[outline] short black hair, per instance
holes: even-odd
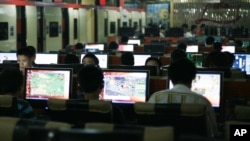
[[[121,56],[121,61],[122,65],[134,65],[134,56],[132,52],[123,52]]]
[[[188,30],[188,24],[184,23],[183,25],[182,23],[182,28],[187,28]]]
[[[213,36],[208,36],[206,39],[206,45],[213,45],[215,40]]]
[[[114,50],[118,49],[118,45],[116,41],[111,41],[109,44],[109,48],[110,50]]]
[[[31,52],[34,58],[36,55],[36,48],[33,46],[27,46],[27,47]]]
[[[192,25],[191,27],[191,31],[193,31],[196,27],[197,29],[197,25]]]
[[[213,45],[214,51],[221,51],[222,49],[222,43],[220,42],[215,42]]]
[[[191,84],[193,79],[195,78],[196,74],[197,71],[195,66],[193,62],[187,59],[181,59],[171,64],[168,69],[168,76],[169,78],[173,83],[174,84],[182,83]]]
[[[99,65],[99,59],[95,56],[96,55],[92,53],[89,53],[85,54],[85,55],[81,61],[82,61],[86,58],[92,58],[94,60],[95,64],[95,65]]]
[[[184,50],[182,51],[186,52],[187,44],[184,42],[182,42],[178,44],[177,47],[179,49]]]
[[[74,54],[68,54],[65,56],[64,63],[65,64],[79,64],[80,62],[80,60],[78,56]]]
[[[181,49],[175,49],[175,50],[171,52],[171,63],[173,63],[179,60],[187,58],[186,52],[185,52]]]
[[[145,65],[150,61],[155,61],[157,63],[159,68],[162,66],[162,63],[158,58],[154,57],[150,57],[146,59],[145,64]]]
[[[80,87],[80,89],[84,92],[88,93],[95,92],[98,88],[102,89],[104,84],[104,80],[103,72],[98,66],[94,65],[87,65],[83,67],[82,67],[78,74],[78,80]]]
[[[79,42],[75,44],[75,49],[84,49],[84,45],[81,43]]]
[[[2,70],[2,72],[0,74],[0,93],[2,94],[11,93],[9,94],[14,94],[20,90],[23,85],[24,80],[22,72],[18,69],[10,68]]]
[[[19,55],[23,55],[31,59],[33,56],[34,58],[34,54],[32,50],[28,47],[21,47],[23,48],[19,48],[17,51],[16,55],[18,56]]]
[[[122,36],[121,39],[121,43],[127,43],[129,39],[129,37],[127,36]]]

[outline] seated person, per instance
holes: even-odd
[[[212,107],[210,102],[203,96],[192,91],[191,92],[192,82],[196,75],[196,68],[194,64],[194,63],[187,59],[182,59],[180,60],[175,62],[170,65],[168,69],[168,77],[172,82],[174,86],[172,89],[167,90],[163,90],[155,93],[149,98],[148,102],[153,103],[192,103],[203,104],[207,107],[206,109],[209,116],[207,118],[208,125],[211,126],[212,131],[211,129],[210,133],[213,136],[217,135],[217,129],[216,118],[215,113]]]
[[[171,59],[170,63],[173,63],[177,61],[182,59],[187,58],[187,56],[185,52],[183,50],[179,49],[175,49],[175,50],[171,52],[171,57],[170,55]]]
[[[128,65],[133,66],[134,64],[134,56],[132,52],[123,52],[121,56],[121,61],[122,65]]]
[[[99,61],[97,57],[92,53],[88,53],[83,57],[82,62],[82,64],[85,65],[89,65],[90,64],[95,65],[99,65]]]
[[[97,66],[93,65],[90,64],[85,66],[79,71],[78,75],[78,79],[80,90],[83,94],[85,100],[96,99],[100,99],[99,95],[104,85],[104,78],[102,70]]]
[[[109,50],[110,54],[111,54],[114,55],[117,50],[119,46],[116,41],[111,41],[109,44]],[[113,53],[114,54],[112,54],[112,53]]]
[[[220,42],[215,42],[213,45],[213,50],[216,51],[221,52],[222,48],[222,43]]]
[[[213,47],[214,42],[215,40],[213,36],[209,36],[206,38],[206,42],[205,47]]]
[[[23,47],[19,49],[18,49],[16,54],[17,56],[17,62],[19,63],[19,67],[20,71],[22,71],[24,73],[26,67],[30,67],[34,66],[32,64],[34,60],[34,54],[32,50],[28,47]]]
[[[162,65],[161,61],[157,58],[153,57],[149,57],[145,62],[145,66],[157,66],[157,76],[160,76],[161,74],[161,69]]]
[[[21,96],[22,98],[23,90],[23,81],[24,83],[22,72],[17,69],[4,69],[0,74],[0,94],[3,95],[11,95],[17,97],[18,114],[20,118],[29,118],[33,119],[36,118],[35,113],[34,115],[33,110],[32,108],[28,102],[20,98]]]
[[[64,64],[80,64],[80,60],[78,56],[74,54],[67,54],[65,58],[64,59]]]
[[[129,39],[129,37],[127,36],[122,36],[121,38],[121,42],[119,43],[123,44],[127,44]]]
[[[36,50],[34,46],[27,46],[27,48],[29,48],[32,53],[32,57],[33,55],[32,60],[32,65],[35,66],[36,64],[35,65],[36,54]]]
[[[177,49],[184,50],[182,51],[186,52],[187,44],[185,43],[180,43],[177,45]]]

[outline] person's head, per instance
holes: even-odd
[[[112,50],[117,50],[118,49],[118,45],[116,41],[113,41],[109,43],[109,49]]]
[[[182,51],[186,52],[187,44],[183,42],[182,42],[177,45],[177,49],[184,50]]]
[[[80,60],[78,56],[74,54],[67,54],[64,60],[64,64],[79,64],[80,62]]]
[[[191,27],[191,31],[192,33],[196,33],[197,27],[197,25],[192,25]]]
[[[19,64],[20,71],[24,72],[25,68],[27,67],[31,67],[33,62],[33,56],[34,56],[31,50],[29,50],[31,49],[27,47],[23,47],[17,50],[17,60]]]
[[[183,50],[179,49],[175,49],[175,50],[171,52],[171,63],[173,63],[179,60],[187,58],[187,56],[185,52]]]
[[[231,53],[227,51],[225,52],[223,52],[223,53],[225,57],[226,62],[224,63],[225,65],[225,67],[231,68],[233,65],[235,58],[234,54]]]
[[[33,57],[32,58],[34,64],[36,57],[36,48],[33,46],[27,46],[27,47],[31,52]]]
[[[215,51],[219,51],[219,53],[222,49],[222,45],[221,42],[215,42],[213,45],[214,52]]]
[[[195,78],[196,74],[197,71],[195,66],[194,63],[187,59],[181,59],[171,64],[168,69],[168,77],[172,82],[174,85],[179,84],[183,84],[191,88],[192,80]]]
[[[84,45],[81,43],[79,42],[75,44],[75,49],[82,50],[84,49]]]
[[[99,99],[99,95],[104,85],[104,78],[102,70],[97,66],[95,65],[86,65],[79,71],[78,76],[78,80],[80,89],[84,94],[85,99]]]
[[[225,54],[224,56],[223,52],[217,51],[212,51],[214,52],[210,52],[207,56],[205,60],[205,66],[211,68],[216,68],[225,67],[226,61]]]
[[[127,44],[129,39],[129,37],[127,36],[122,36],[121,39],[121,43],[123,44]]]
[[[187,25],[186,23],[182,25],[182,28],[184,32],[187,32],[188,30],[188,23]]]
[[[160,60],[158,58],[154,57],[150,57],[146,59],[148,60],[145,61],[145,66],[157,66],[157,75],[160,75],[161,74],[160,71],[162,64]]]
[[[134,56],[132,52],[124,52],[123,54],[122,52],[121,59],[121,64],[124,65],[129,65],[133,66],[134,64]]]
[[[14,96],[20,96],[21,93],[22,95],[23,81],[24,83],[23,78],[24,80],[22,73],[19,69],[13,69],[15,68],[10,69],[4,69],[0,74],[0,94],[10,94]]]
[[[213,36],[208,36],[206,39],[206,45],[213,45],[215,40]]]
[[[88,53],[83,57],[82,62],[82,64],[87,65],[91,64],[94,65],[99,65],[99,61],[97,57],[92,53]]]

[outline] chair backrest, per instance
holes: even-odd
[[[28,136],[28,131],[32,128],[36,128],[57,129],[69,129],[73,126],[72,125],[65,123],[48,121],[36,120],[28,119],[24,119],[12,117],[0,117],[0,131],[1,141],[17,141],[21,139],[26,140],[27,140]]]
[[[137,120],[137,124],[141,125],[156,126],[172,126],[175,128],[176,134],[182,134],[180,133],[191,134],[208,135],[206,119],[206,109],[205,105],[199,104],[176,104],[170,103],[166,104],[140,103],[135,103],[135,107],[134,105]]]
[[[18,117],[18,111],[17,102],[17,98],[13,96],[9,95],[0,95],[0,116],[7,116]]]
[[[123,130],[134,131],[138,131],[142,133],[143,135],[143,140],[146,141],[174,141],[175,136],[174,135],[174,128],[170,126],[156,127],[143,126],[131,125],[120,125],[108,123],[86,123],[85,125],[85,129],[95,129],[103,131],[112,131]]]
[[[91,121],[98,122],[112,122],[113,120],[112,106],[111,102],[104,101],[98,100],[75,100],[73,99],[69,100],[53,99],[49,99],[48,102],[48,113],[51,119],[57,121],[67,122],[73,124],[77,126],[83,126],[85,122],[93,122]]]

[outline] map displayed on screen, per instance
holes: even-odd
[[[70,84],[70,72],[65,71],[39,70],[28,70],[26,76],[26,99],[43,99],[54,98],[67,99],[69,98]]]

